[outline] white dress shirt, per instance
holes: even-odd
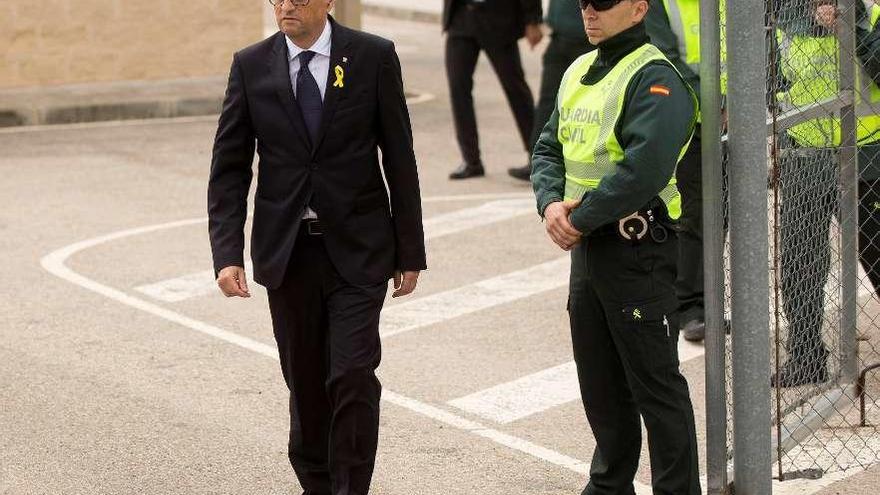
[[[329,21],[325,21],[325,26],[323,31],[312,47],[305,49],[299,47],[291,41],[289,37],[285,36],[288,49],[289,61],[289,76],[295,97],[297,90],[296,79],[301,68],[299,56],[303,51],[311,51],[315,54],[308,66],[318,86],[323,101],[325,95],[329,71],[332,40],[332,28]],[[317,214],[307,205],[303,219],[317,219]]]

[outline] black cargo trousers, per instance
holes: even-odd
[[[654,494],[699,495],[700,490],[695,424],[687,382],[679,370],[677,298],[675,288],[678,241],[671,227],[666,242],[657,242],[648,235],[636,242],[623,239],[616,231],[616,224],[584,237],[571,255],[569,310],[573,347],[581,393],[587,417],[597,442],[585,495],[634,495],[633,480],[638,467],[641,448],[640,414],[644,419],[648,435]]]

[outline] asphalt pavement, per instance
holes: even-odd
[[[217,116],[0,130],[0,170],[4,203],[0,213],[0,266],[4,275],[0,296],[0,494],[299,494],[287,457],[287,395],[275,355],[265,291],[253,283],[253,299],[226,300],[213,286],[205,213],[207,176]],[[382,495],[529,495],[581,493],[594,446],[574,383],[566,312],[567,255],[546,239],[527,184],[508,178],[506,169],[527,161],[498,81],[483,58],[476,77],[475,92],[487,178],[457,183],[446,178],[458,162],[444,73],[441,29],[431,24],[367,16],[365,29],[396,40],[408,91],[416,95],[411,108],[424,202],[429,264],[413,297],[388,301],[383,320],[383,411],[374,493]],[[680,347],[696,410],[701,460],[705,445],[702,346],[682,343]],[[862,494],[880,481],[877,468],[830,486],[820,493]],[[529,80],[537,92],[541,51],[522,47]],[[651,493],[647,451],[637,478],[640,494]],[[825,482],[780,489],[777,493],[817,493]]]

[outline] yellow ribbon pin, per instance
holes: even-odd
[[[341,66],[337,65],[335,69],[336,80],[333,85],[335,87],[344,88],[344,71]]]

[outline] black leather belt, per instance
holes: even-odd
[[[313,220],[303,219],[300,228],[306,234],[312,236],[321,236],[325,233],[322,224],[317,220]]]

